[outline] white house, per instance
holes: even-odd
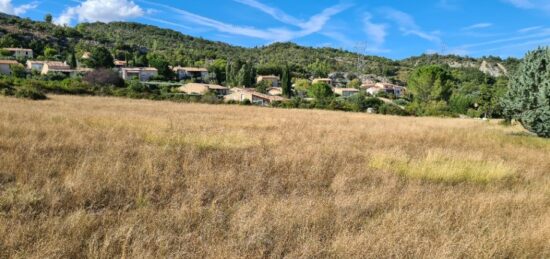
[[[131,68],[121,68],[121,75],[124,80],[138,79],[141,81],[147,81],[151,78],[158,75],[158,71],[156,68],[148,67],[135,67]]]
[[[18,59],[32,59],[33,57],[33,51],[32,49],[16,48],[5,48],[2,50],[8,51],[10,52],[12,56]]]
[[[36,61],[28,60],[26,63],[26,68],[30,71],[37,71],[41,72],[45,63],[45,61]]]

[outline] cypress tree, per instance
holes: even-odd
[[[285,66],[283,70],[281,82],[282,88],[282,92],[283,96],[285,96],[289,98],[292,97],[292,91],[291,72],[289,66],[287,66],[289,65]]]
[[[516,73],[509,82],[508,91],[502,101],[505,115],[510,119],[516,119],[528,130],[536,134],[541,137],[550,137],[550,48],[540,48],[527,54]]]

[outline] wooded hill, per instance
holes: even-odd
[[[21,18],[0,13],[0,47],[17,47],[32,48],[37,59],[44,59],[46,49],[54,49],[55,56],[48,59],[65,60],[73,50],[79,55],[94,46],[106,46],[117,59],[133,59],[138,55],[153,53],[173,65],[192,66],[204,66],[216,59],[248,61],[260,67],[265,67],[289,64],[294,72],[304,76],[316,76],[334,71],[353,72],[364,74],[374,74],[387,77],[395,81],[405,82],[409,71],[420,65],[442,64],[457,68],[481,68],[485,60],[485,66],[496,70],[486,69],[485,72],[493,76],[506,75],[515,69],[520,60],[512,58],[503,60],[497,57],[487,57],[479,59],[449,55],[426,54],[401,60],[392,60],[387,58],[369,55],[365,56],[341,49],[304,47],[293,43],[276,43],[266,46],[246,48],[186,35],[176,31],[143,24],[126,22],[100,23],[82,23],[73,28],[57,26],[50,23]],[[504,67],[508,71],[501,71],[500,67]]]

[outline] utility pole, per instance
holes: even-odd
[[[365,57],[367,53],[367,48],[368,44],[367,41],[362,41],[364,42],[358,42],[355,47],[355,51],[358,55],[357,62],[357,74],[362,73],[363,70],[366,62]]]

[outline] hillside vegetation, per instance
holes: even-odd
[[[480,120],[398,117],[312,110],[288,110],[242,106],[185,104],[99,97],[51,96],[43,102],[0,97],[0,257],[5,258],[142,258],[146,257],[219,258],[303,257],[318,258],[368,257],[445,258],[550,258],[550,140],[533,137],[519,127],[506,127]]]
[[[68,55],[75,49],[81,54],[96,46],[104,46],[108,48],[120,59],[131,59],[145,52],[155,53],[173,65],[194,65],[203,66],[216,59],[249,61],[261,66],[288,64],[294,67],[295,72],[305,75],[315,74],[311,65],[317,63],[327,67],[329,72],[336,71],[354,72],[365,74],[375,74],[397,80],[406,81],[406,74],[415,67],[422,65],[438,64],[461,68],[480,68],[485,59],[492,67],[501,64],[511,73],[520,61],[514,58],[504,59],[496,57],[486,57],[479,59],[449,55],[424,55],[396,61],[382,57],[368,55],[366,56],[340,49],[303,47],[292,43],[276,43],[271,45],[252,48],[245,48],[189,36],[173,30],[160,28],[155,26],[127,22],[99,23],[81,23],[74,28],[58,26],[44,22],[30,20],[4,14],[0,14],[0,47],[26,47],[31,48],[39,55],[44,55],[45,48],[53,48],[59,54],[58,58],[65,60]],[[504,76],[508,74],[498,69],[488,74],[495,76]],[[363,64],[358,72],[358,60]]]

